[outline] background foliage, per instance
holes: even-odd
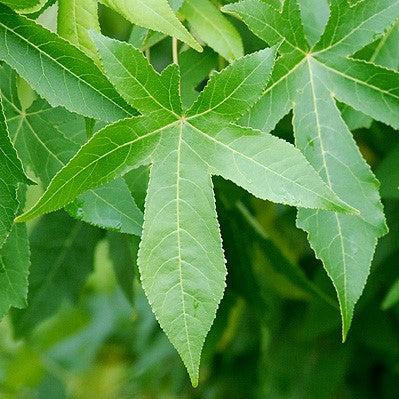
[[[0,325],[0,396],[9,398],[393,398],[399,393],[399,230],[398,226],[399,86],[399,1],[389,0],[354,2],[335,0],[286,0],[283,7],[279,0],[245,0],[241,3],[207,0],[162,0],[141,1],[97,0],[20,1],[4,0],[0,6],[0,83],[4,120],[0,120],[0,248],[0,314],[5,315]],[[174,66],[160,76],[152,72],[138,53],[106,39],[98,33],[130,43],[141,51],[159,73],[175,61],[180,65],[182,106],[187,110],[205,87],[202,101],[192,115],[209,112],[205,104],[230,97],[227,92],[245,82],[243,93],[235,93],[237,104],[193,125],[207,133],[240,117],[239,124],[261,129],[296,145],[339,198],[360,212],[349,214],[294,209],[264,199],[297,205],[316,200],[298,192],[289,197],[271,197],[258,181],[267,179],[258,170],[249,177],[223,171],[212,178],[227,270],[226,289],[202,352],[199,387],[193,388],[180,357],[156,321],[140,282],[137,261],[149,171],[144,165],[98,187],[75,190],[78,196],[63,209],[23,224],[13,224],[14,215],[34,206],[52,180],[79,150],[83,157],[93,155],[79,148],[109,123],[138,113],[163,127],[171,117],[159,109],[159,102],[179,113],[179,105],[159,89],[168,78],[172,92],[176,78]],[[319,165],[317,138],[306,135],[318,134],[335,160]],[[338,235],[329,216],[341,220],[343,248],[326,247]],[[140,85],[132,86],[132,76],[140,83],[153,82],[150,99],[145,103]],[[298,176],[313,176],[310,168],[295,151]],[[315,178],[312,183],[337,206],[346,207]],[[251,157],[260,141],[247,141],[242,145]],[[281,144],[278,155],[289,160],[294,150]],[[131,76],[125,76],[110,54],[123,61]],[[268,84],[267,78],[275,51],[279,52]],[[379,181],[384,213],[381,209],[374,172]],[[218,89],[209,98],[210,76]],[[254,56],[240,57],[268,47],[276,47]],[[216,74],[231,63],[231,75]],[[162,183],[171,175],[158,167]],[[263,91],[262,99],[242,117],[247,106],[254,104]],[[129,118],[112,126],[129,127]],[[216,136],[229,146],[233,138]],[[225,155],[224,164],[232,168],[232,159]],[[188,369],[195,384],[196,371]],[[197,151],[212,151],[203,144]],[[342,269],[350,276],[342,281]],[[162,144],[173,147],[174,140]],[[52,35],[40,26],[58,33]]]

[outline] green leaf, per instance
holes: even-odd
[[[61,108],[51,108],[47,102],[41,99],[37,100],[25,111],[19,101],[15,88],[15,75],[8,67],[4,67],[0,73],[2,91],[7,119],[14,143],[25,165],[29,165],[46,187],[54,176],[72,157],[86,141],[85,123],[83,118],[72,114]],[[142,223],[142,213],[137,207],[124,181],[121,179],[106,185],[84,193],[68,208],[69,213],[78,219],[99,227],[115,230],[125,233],[140,235]]]
[[[328,0],[298,0],[300,7],[301,11],[302,19],[307,40],[310,45],[314,45],[320,38],[323,33],[329,18],[329,7]]]
[[[306,53],[309,49],[303,29],[298,29],[301,25],[301,16],[299,7],[296,0],[285,0],[281,13],[274,7],[258,0],[245,0],[240,2],[227,5],[223,7],[223,11],[240,17],[249,27],[253,32],[270,45],[274,45],[283,42],[279,48],[279,53]]]
[[[28,307],[26,309],[13,311],[12,316],[14,328],[18,337],[28,334],[41,322],[56,312],[64,300],[72,301],[76,299],[89,274],[93,269],[93,262],[94,250],[102,235],[101,231],[71,218],[62,212],[43,217],[35,227],[30,236],[31,254],[31,269],[29,279]]]
[[[57,31],[59,35],[78,47],[91,58],[97,62],[98,57],[95,46],[89,37],[88,30],[93,30],[100,31],[100,28],[98,18],[98,0],[58,0],[58,26]]]
[[[77,219],[86,222],[95,226],[117,231],[123,233],[140,236],[143,222],[143,214],[136,205],[127,185],[123,179],[118,179],[103,186],[87,192],[79,196],[72,204],[67,207],[68,212]]]
[[[29,246],[26,229],[25,225],[14,225],[8,237],[0,250],[0,317],[3,317],[8,311],[10,307],[22,308],[26,306],[26,301],[28,289],[28,278],[30,262],[30,257]]]
[[[199,126],[209,132],[216,132],[228,125],[231,121],[235,121],[244,114],[246,110],[256,103],[261,94],[260,86],[263,86],[267,81],[274,62],[275,49],[266,53],[262,51],[240,59],[235,62],[234,66],[230,66],[224,69],[223,74],[215,75],[209,82],[196,101],[186,113],[187,117],[192,125]]]
[[[65,40],[25,17],[16,14],[4,6],[0,6],[0,59],[6,62],[20,74],[32,87],[38,94],[44,98],[53,106],[62,106],[73,112],[86,116],[110,122],[131,115],[132,110],[121,98],[91,59]]]
[[[179,84],[179,74],[178,69],[172,66],[166,69],[161,75],[151,68],[147,59],[143,57],[142,53],[127,43],[117,41],[93,32],[92,36],[97,47],[106,73],[117,90],[128,103],[144,114],[159,112],[170,114],[175,116],[181,113],[181,104],[178,96]]]
[[[175,37],[198,51],[202,51],[202,48],[181,23],[173,12],[167,0],[131,0],[127,2],[124,0],[101,0],[105,5],[116,11],[133,24],[137,25]]]
[[[314,58],[318,61],[315,66],[319,75],[322,75],[325,83],[335,95],[338,100],[343,102],[373,118],[396,128],[399,128],[399,73],[361,60],[356,60],[336,57],[325,59],[323,55],[323,58]]]
[[[11,141],[7,124],[5,118],[3,108],[3,102],[0,95],[0,249],[11,230],[15,216],[19,206],[19,202],[17,198],[17,193],[18,183],[31,183],[31,181],[26,177],[20,160]]]
[[[141,63],[142,68],[134,74],[127,73],[124,81],[126,88],[135,83],[139,89],[129,92],[130,102],[136,102],[142,95],[141,88],[146,87],[149,94],[145,97],[148,115],[123,120],[100,130],[56,176],[43,196],[33,208],[19,219],[20,221],[61,208],[86,190],[112,180],[139,166],[152,164],[146,201],[143,231],[138,260],[142,283],[159,323],[180,354],[189,372],[193,385],[198,383],[200,355],[205,338],[211,326],[224,290],[226,272],[213,194],[211,175],[220,175],[235,182],[261,198],[298,206],[346,211],[353,211],[329,190],[297,149],[282,140],[262,132],[240,127],[231,123],[256,102],[267,82],[275,54],[275,49],[266,49],[240,59],[212,78],[186,115],[174,115],[178,101],[178,87],[172,77],[176,76],[176,67],[167,68],[154,82],[160,86],[159,95],[148,82],[147,76],[154,76],[148,64]],[[119,53],[118,58],[121,64],[137,64],[140,56],[133,48]],[[164,103],[163,87],[170,87],[171,102]],[[120,75],[121,70],[110,69],[109,74]]]
[[[368,276],[377,240],[387,232],[383,211],[378,192],[379,184],[363,159],[349,131],[341,117],[330,92],[325,88],[323,76],[319,76],[314,68],[314,61],[309,59],[303,73],[303,83],[298,82],[298,87],[304,87],[303,91],[296,96],[293,121],[296,140],[298,146],[334,192],[355,208],[360,210],[360,216],[334,214],[330,212],[301,210],[298,213],[297,225],[309,233],[309,242],[324,265],[336,288],[342,313],[343,336],[345,340],[353,315],[354,307],[362,292]]]
[[[320,41],[309,51],[305,45],[299,46],[305,36],[304,29],[294,0],[286,0],[281,14],[257,0],[246,0],[225,7],[226,11],[236,14],[246,22],[252,31],[269,44],[278,41],[277,31],[284,41],[280,49],[283,54],[277,61],[269,84],[260,100],[242,120],[243,124],[271,131],[283,116],[294,110],[293,120],[296,144],[331,189],[350,205],[360,211],[359,215],[345,215],[319,210],[299,210],[297,225],[308,232],[310,244],[323,263],[336,288],[341,308],[344,340],[348,331],[353,314],[354,306],[363,291],[378,238],[385,234],[387,230],[378,191],[379,184],[361,155],[335,104],[334,97],[375,118],[396,126],[399,119],[399,104],[397,100],[397,80],[399,75],[392,71],[365,62],[342,57],[351,54],[375,39],[374,35],[382,32],[398,15],[397,1],[361,2],[353,8],[349,8],[345,0],[331,0],[332,7],[330,19]],[[285,19],[292,23],[279,26],[276,22]],[[294,12],[292,17],[287,10]]]
[[[41,0],[1,0],[1,3],[5,4],[7,6],[17,10],[22,10],[31,8],[35,6],[41,2]]]
[[[380,39],[363,49],[354,56],[354,58],[359,58],[374,64],[382,66],[386,68],[392,69],[397,71],[399,68],[399,48],[398,44],[399,40],[399,22],[395,22]],[[372,122],[372,118],[348,106],[343,106],[342,109],[343,116],[350,129],[353,130],[363,128],[370,128]]]
[[[326,27],[325,31],[320,40],[314,47],[314,52],[344,56],[351,55],[373,41],[376,33],[383,33],[385,29],[391,25],[399,17],[399,0],[366,0],[355,2],[357,3],[349,8],[347,0],[330,0],[330,4],[331,12],[329,21]]]
[[[138,275],[137,266],[137,256],[139,248],[139,244],[140,240],[139,237],[116,233],[109,233],[107,237],[109,245],[109,252],[113,265],[113,267],[117,281],[129,301],[133,306],[135,297],[134,292],[135,281]]]
[[[235,28],[220,11],[210,0],[185,0],[181,12],[189,23],[192,30],[200,39],[230,62],[244,55],[244,51],[241,37]]]
[[[358,58],[363,59],[377,65],[379,65],[390,69],[397,70],[399,69],[398,49],[399,33],[399,21],[396,21],[384,34],[381,38],[356,54],[354,58]]]

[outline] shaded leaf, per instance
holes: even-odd
[[[101,231],[71,218],[62,211],[42,218],[33,230],[30,236],[31,254],[31,270],[29,280],[28,306],[26,309],[13,311],[12,316],[15,332],[19,337],[30,333],[36,325],[56,312],[64,300],[75,301],[88,276],[93,269],[93,259],[95,247],[102,236]]]

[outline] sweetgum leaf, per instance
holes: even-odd
[[[299,151],[290,144],[269,134],[232,124],[256,102],[266,85],[277,49],[266,49],[239,59],[211,79],[196,101],[186,113],[181,112],[177,66],[168,67],[160,74],[156,73],[138,50],[121,43],[95,35],[106,74],[130,104],[139,107],[144,115],[120,121],[99,131],[55,177],[38,203],[18,220],[25,220],[63,207],[84,191],[110,181],[141,165],[151,165],[149,182],[145,206],[143,231],[138,258],[142,284],[159,323],[180,354],[189,372],[193,385],[198,383],[200,356],[205,338],[211,326],[224,291],[226,271],[215,205],[211,175],[220,175],[235,182],[260,198],[302,207],[350,212],[354,210],[337,198],[321,179]]]
[[[318,43],[312,47],[302,44],[306,39],[296,0],[286,0],[280,13],[258,0],[245,0],[223,7],[226,11],[240,17],[256,35],[270,44],[283,39],[280,49],[282,55],[277,61],[269,84],[260,100],[240,121],[246,125],[270,131],[283,116],[294,110],[293,120],[296,144],[331,189],[353,207],[360,210],[360,215],[345,215],[319,210],[299,210],[297,224],[308,232],[310,244],[323,263],[336,288],[341,308],[344,340],[349,329],[355,305],[363,290],[370,268],[377,239],[386,233],[387,229],[378,191],[379,184],[361,155],[335,104],[334,97],[371,116],[395,127],[398,123],[399,107],[397,91],[399,74],[375,65],[344,57],[352,54],[375,39],[375,35],[382,33],[399,15],[398,1],[363,1],[352,7],[344,0],[330,0],[330,18],[325,30]],[[289,21],[292,23],[279,26],[279,21]]]

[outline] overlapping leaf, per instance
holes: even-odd
[[[172,36],[186,43],[190,46],[198,51],[201,51],[201,47],[181,23],[172,10],[170,5],[167,0],[100,0],[106,5],[118,12],[133,24]]]
[[[8,123],[13,141],[24,164],[31,167],[36,175],[46,187],[54,176],[72,157],[86,141],[86,135],[84,118],[71,114],[60,107],[52,108],[45,100],[37,99],[27,110],[20,102],[16,87],[16,75],[9,67],[5,66],[0,70],[0,85],[7,123]],[[68,211],[76,218],[97,226],[126,233],[140,235],[143,217],[141,211],[137,208],[126,184],[121,178],[109,184],[84,193],[72,204],[68,207]],[[10,224],[16,215],[11,215],[9,222]]]
[[[180,354],[190,374],[193,384],[197,384],[200,355],[205,338],[212,323],[225,286],[225,265],[215,207],[211,175],[220,175],[233,181],[258,197],[295,206],[340,211],[353,211],[328,188],[298,150],[284,141],[266,133],[232,124],[258,99],[267,81],[274,59],[275,49],[267,49],[242,58],[212,78],[197,100],[186,113],[182,113],[179,96],[179,72],[176,65],[168,67],[160,75],[153,70],[140,52],[127,44],[94,35],[105,71],[116,88],[127,101],[142,112],[142,116],[122,120],[99,131],[56,176],[39,202],[19,220],[24,220],[62,208],[84,191],[108,182],[141,165],[152,165],[145,207],[145,217],[138,262],[145,291],[160,324]]]
[[[4,5],[0,5],[0,59],[8,64],[31,85],[33,89],[53,106],[62,106],[73,112],[86,116],[109,122],[131,115],[133,111],[122,99],[92,60],[70,43],[25,17],[18,15]]]
[[[210,0],[186,0],[181,10],[182,14],[185,16],[189,23],[191,28],[200,39],[229,61],[233,60],[244,55],[242,40],[239,34],[235,28],[220,11]]]
[[[12,311],[12,317],[15,331],[18,336],[29,334],[37,324],[49,317],[57,310],[64,300],[74,301],[93,268],[94,248],[103,235],[100,230],[70,218],[65,212],[58,212],[41,219],[30,235],[31,255],[31,267],[29,281],[29,291],[27,301],[29,305],[26,309]]]
[[[95,30],[100,31],[98,16],[98,0],[58,0],[58,16],[57,31],[59,35],[77,46],[95,61],[98,57],[95,47],[89,36],[89,30]]]
[[[0,319],[9,311],[10,307],[23,308],[27,305],[28,280],[28,276],[30,264],[30,254],[27,233],[25,225],[13,225],[7,237],[0,248]],[[24,201],[21,197],[23,198],[24,188],[20,188],[15,195],[17,204],[19,200],[23,205]]]
[[[10,139],[8,127],[5,118],[3,110],[3,103],[0,96],[0,249],[11,230],[12,226],[19,204],[17,197],[18,183],[29,183],[30,181],[24,173],[22,165],[12,144]]]
[[[280,119],[293,108],[294,112],[293,123],[297,145],[329,186],[333,190],[352,206],[360,210],[360,215],[341,215],[319,210],[315,211],[299,210],[298,225],[308,232],[310,242],[334,283],[340,301],[343,325],[343,337],[347,334],[353,314],[354,305],[360,296],[367,278],[377,238],[386,232],[385,220],[378,192],[378,183],[360,153],[334,102],[333,97],[379,120],[397,127],[399,119],[399,74],[372,64],[344,57],[356,52],[374,39],[375,35],[383,32],[399,15],[399,1],[382,1],[364,0],[350,8],[346,0],[330,0],[331,14],[325,32],[312,49],[306,42],[299,7],[296,0],[286,0],[280,14],[268,5],[257,0],[245,0],[238,3],[226,6],[225,10],[241,17],[254,33],[270,44],[283,40],[280,50],[282,55],[277,62],[270,82],[259,102],[242,121],[248,125],[269,130],[273,128]]]

